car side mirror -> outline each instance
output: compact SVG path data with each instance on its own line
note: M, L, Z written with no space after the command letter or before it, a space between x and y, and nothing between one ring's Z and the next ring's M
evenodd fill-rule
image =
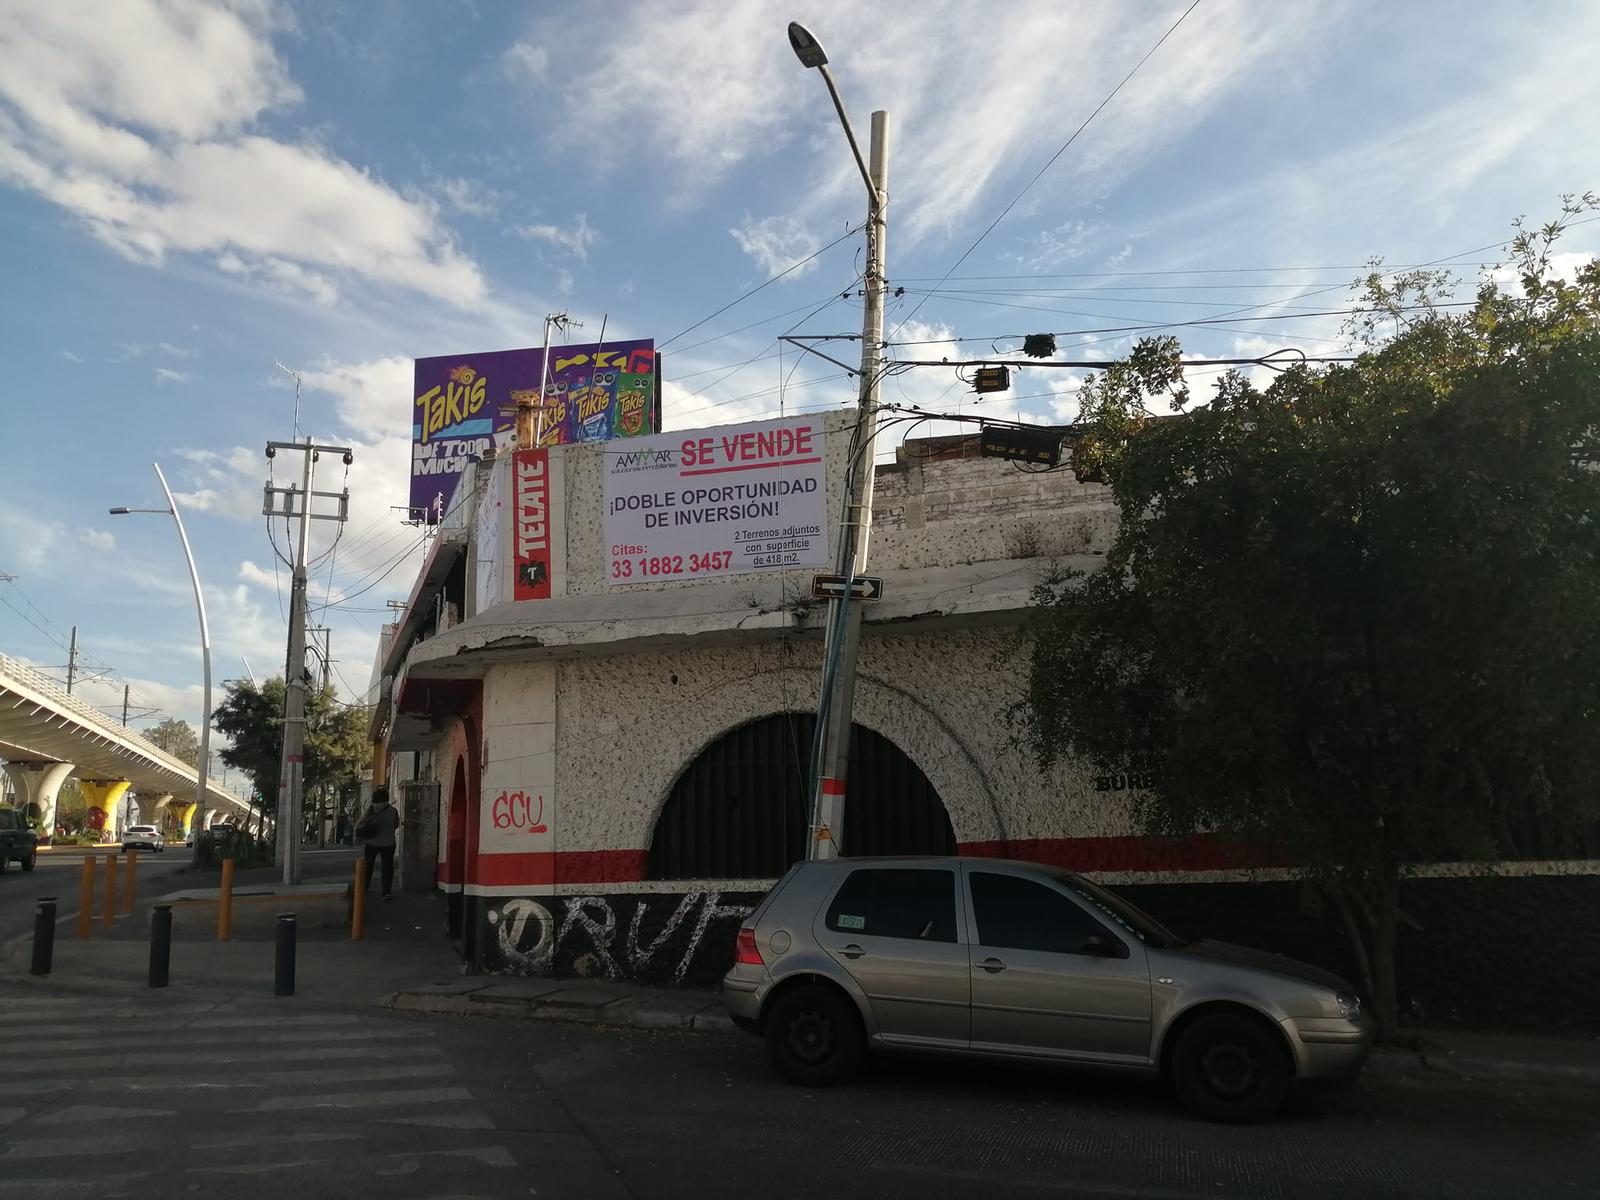
M1127 948L1119 941L1099 935L1091 935L1082 942L1081 953L1093 956L1113 958L1123 958L1128 956Z

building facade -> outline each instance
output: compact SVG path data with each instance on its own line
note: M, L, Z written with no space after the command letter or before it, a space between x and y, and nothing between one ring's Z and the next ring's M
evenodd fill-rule
M675 498L617 477L634 466L603 442L481 462L465 482L377 666L383 699L374 731L394 772L406 774L404 871L411 885L444 889L464 957L478 969L707 984L727 968L735 929L778 875L805 853L813 823L806 782L822 661L824 605L811 597L811 576L827 567L802 562L736 572L707 554L699 577L681 578L660 555L631 560L658 575L618 577L632 547L617 532L641 505L660 527L691 494L721 505L732 464L679 473L711 476ZM1036 473L978 455L974 438L909 440L877 473L869 571L884 580L884 597L865 604L843 852L997 854L1067 865L1124 888L1176 923L1350 969L1338 926L1307 908L1289 863L1237 860L1219 840L1141 837L1131 816L1139 779L1101 776L1080 763L1042 770L1020 741L1013 717L1027 674L1026 622L1033 589L1062 569L1096 570L1116 528L1110 494L1061 470ZM1464 998L1447 964L1466 948L1481 961L1502 951L1459 914L1495 904L1523 914L1547 899L1578 920L1596 916L1600 865L1572 862L1423 868L1408 893L1439 921L1423 947L1411 1011L1426 1019L1495 1025L1512 996ZM831 563L853 416L835 413L748 428L802 432L825 520L801 558ZM1545 1024L1592 1022L1574 996L1548 1000ZM708 431L681 434L683 454Z

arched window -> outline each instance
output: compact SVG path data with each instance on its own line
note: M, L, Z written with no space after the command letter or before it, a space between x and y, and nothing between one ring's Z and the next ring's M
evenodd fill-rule
M807 778L814 714L790 713L771 716L740 726L709 745L681 775L658 816L649 856L650 879L776 878L804 854L810 802ZM857 724L852 729L848 792L841 846L848 855L955 854L954 833L943 804L922 771L893 742Z

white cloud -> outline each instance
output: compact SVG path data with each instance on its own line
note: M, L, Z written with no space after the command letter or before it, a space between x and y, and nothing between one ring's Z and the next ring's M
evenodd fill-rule
M61 522L45 518L25 509L0 502L0 561L13 571L20 568L25 572L40 571L49 575L56 565L64 565L55 551L65 532L65 527Z
M557 270L556 279L556 287L558 292L564 295L570 294L574 286L574 277L571 271L565 268Z
M885 19L881 9L837 0L813 0L804 18L833 54L832 64L864 150L873 108L892 112L890 189L895 237L901 246L946 233L963 220L999 210L1178 16L1174 6L1133 6L1110 2L1074 4L1067 20L1058 0L1017 0L996 12L956 0L927 0ZM531 25L534 42L560 34L594 47L588 77L627 80L627 86L538 92L560 115L552 122L544 103L536 110L562 146L579 148L602 168L637 170L641 160L667 161L671 179L696 195L715 188L732 168L751 159L784 157L802 182L784 213L810 223L863 209L862 184L820 80L795 62L780 21L763 5L728 5L720 0L689 0L631 10L627 38L603 37L615 14L597 9L575 28L570 11ZM1288 9L1263 22L1258 6L1239 0L1214 0L1188 21L1093 124L1028 198L1038 204L1073 190L1099 193L1184 137L1230 92L1294 70L1297 49L1341 17L1324 9ZM991 39L1000 20L1007 45L1020 48L1001 62L972 48Z
M798 220L787 216L770 216L758 221L747 214L743 222L729 232L744 253L750 257L765 275L773 276L787 270L816 252L822 242ZM816 262L811 262L793 272L788 278L798 278L816 267Z
M525 41L514 44L505 54L504 60L508 73L514 76L527 76L541 81L546 77L548 68L548 52L544 47L530 42Z
M62 350L62 357L66 360L73 363L82 363L83 359L73 351L69 350Z
M159 266L174 254L207 255L220 269L333 302L332 274L419 291L465 308L481 304L487 291L480 267L460 251L431 203L415 201L315 144L286 142L247 131L265 111L299 99L270 42L286 19L270 0L206 6L191 0L124 0L115 5L19 0L0 11L0 53L8 67L0 76L0 178L38 193L77 215L92 235L131 260Z
M116 545L115 535L108 531L97 530L91 527L85 527L80 529L78 534L80 541L95 549L102 550L113 550Z
M240 564L238 574L239 578L246 583L251 583L266 589L280 591L283 582L281 573L276 574L261 567L249 560L243 560Z
M206 450L186 449L177 452L188 464L189 480L194 490L175 490L175 498L184 508L236 519L261 519L262 486L267 465L259 449L236 447L225 453Z
M160 352L170 357L181 359L188 359L196 357L198 352L194 349L184 348L165 342L159 342L156 347Z
M1094 247L1096 240L1103 231L1103 226L1081 220L1069 220L1061 225L1035 233L1026 243L1027 249L1022 253L1009 255L1014 261L1025 262L1041 271L1084 256Z
M478 181L462 177L440 179L435 186L445 203L452 211L476 218L485 219L495 217L507 198L505 194L489 188Z
M586 215L579 212L570 226L564 227L551 224L527 224L515 227L510 232L525 239L544 242L581 260L586 260L588 250L599 239L599 234L589 226Z
M191 373L178 371L164 367L157 367L153 373L158 384L171 382L176 383L182 383L189 382L192 377Z

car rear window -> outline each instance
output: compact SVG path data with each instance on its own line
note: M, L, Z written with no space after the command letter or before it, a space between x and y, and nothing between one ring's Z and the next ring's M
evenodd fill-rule
M864 868L851 872L827 909L826 927L836 932L946 942L956 942L955 874L952 870Z

